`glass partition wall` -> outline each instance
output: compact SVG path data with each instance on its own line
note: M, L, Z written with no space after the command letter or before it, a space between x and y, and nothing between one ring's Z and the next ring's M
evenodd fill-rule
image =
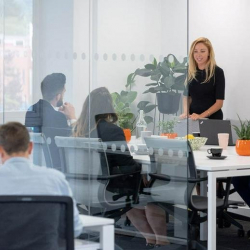
M187 205L194 186L187 185L187 176L194 174L187 163L190 151L185 137L188 133L186 120L180 120L179 116L182 112L182 97L187 70L187 26L188 0L182 0L48 0L1 0L0 44L1 48L0 81L1 103L1 122L18 121L27 126L34 144L33 161L36 165L57 169L65 174L71 188L80 213L115 219L115 244L122 249L149 249L155 246L166 245L164 250L179 244L183 249L188 249L188 212ZM96 234L87 235L89 240L96 240Z

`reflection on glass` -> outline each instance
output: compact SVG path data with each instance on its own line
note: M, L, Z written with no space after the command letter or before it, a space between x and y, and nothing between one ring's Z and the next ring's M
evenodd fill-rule
M22 1L4 1L3 5L4 9L4 25L0 25L0 34L3 34L0 45L0 50L4 49L4 54L3 67L0 67L0 75L1 73L0 82L1 89L0 90L2 98L2 93L4 90L4 100L1 101L1 105L4 105L5 110L11 111L26 110L31 101L32 78L31 80L32 72L32 44L33 26L32 21L33 15L32 11L33 5L33 0L28 0Z

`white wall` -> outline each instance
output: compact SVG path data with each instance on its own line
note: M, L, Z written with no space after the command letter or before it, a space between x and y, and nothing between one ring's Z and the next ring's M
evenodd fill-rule
M62 5L60 0L39 0L38 21L39 30L33 32L40 37L35 55L38 59L35 64L37 79L36 84L38 84L46 74L54 72L64 72L67 77L67 86L66 99L75 105L78 116L82 108L82 104L91 89L105 85L111 92L124 90L128 74L139 68L143 68L145 64L152 62L154 56L159 61L169 53L174 53L181 61L187 54L187 7L186 0L91 0L65 0ZM154 102L155 95L149 94L142 94L146 89L145 84L150 82L149 78L137 77L134 90L138 91L138 96L136 104L141 100L147 100ZM135 55L135 59L131 61L131 55ZM68 52L68 59L63 55ZM57 59L57 52L62 56ZM106 53L108 60L103 60ZM116 61L111 57L116 54ZM72 60L72 53L76 57ZM55 19L53 16L55 11Z
M224 70L226 81L226 90L225 103L223 109L225 119L226 118L237 118L237 112L241 118L250 119L250 100L249 96L250 90L249 67L250 51L249 40L250 42L250 34L249 29L250 17L249 13L250 9L250 0L211 0L207 1L203 0L191 0L189 8L190 9L189 32L190 43L195 39L202 36L209 38L213 45L215 51L217 64Z

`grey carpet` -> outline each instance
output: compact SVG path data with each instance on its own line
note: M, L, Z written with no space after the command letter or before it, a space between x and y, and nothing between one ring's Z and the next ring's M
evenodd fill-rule
M244 238L239 238L237 234L238 229L232 225L230 228L225 228L221 229L217 228L217 250L250 250L250 239L247 238L247 231L250 230L250 222L239 221L244 227L246 234ZM116 235L115 242L121 249L126 250L141 250L145 249L145 240L140 237L135 237L120 235ZM171 245L155 249L159 250L186 250L187 248L186 246L182 246L171 244ZM173 235L173 227L170 222L168 229L168 235ZM130 228L130 230L135 231L134 226L129 226L131 227L126 227L126 229ZM202 244L206 245L206 241ZM121 227L125 228L122 224Z

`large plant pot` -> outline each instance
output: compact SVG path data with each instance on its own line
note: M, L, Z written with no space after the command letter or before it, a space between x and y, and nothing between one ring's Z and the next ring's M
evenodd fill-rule
M127 144L131 139L131 130L129 129L123 129L125 137Z
M177 113L178 109L179 111L179 106L181 94L179 93L172 92L168 92L166 93L158 93L156 94L157 98L158 108L159 112L165 114L172 114Z
M245 156L250 156L250 140L237 140L236 143L236 151L238 155Z
M165 136L169 138L167 139L173 139L177 137L179 135L176 133L161 133L161 136Z

